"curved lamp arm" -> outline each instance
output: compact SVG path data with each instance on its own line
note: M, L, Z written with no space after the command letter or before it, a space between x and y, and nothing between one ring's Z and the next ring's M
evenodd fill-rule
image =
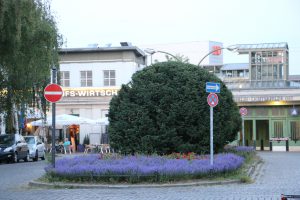
M163 51L151 49L145 49L144 51L149 54L152 55L156 53L163 53L168 55L172 57L178 62L180 62L180 61L177 57L170 53Z
M230 51L234 51L238 48L237 47L236 45L232 45L227 47L222 47L211 51L204 56L200 61L198 64L199 67L200 65L205 58L211 54L217 51L224 49L226 49Z

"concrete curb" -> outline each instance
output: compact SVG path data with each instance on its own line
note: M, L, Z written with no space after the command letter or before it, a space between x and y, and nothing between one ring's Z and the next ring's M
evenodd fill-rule
M261 168L262 168L263 162L261 158L259 156L259 160L252 164L248 170L247 172L247 176L251 178L254 182L260 172Z
M178 187L199 186L207 186L211 185L230 184L241 183L241 181L239 180L227 180L225 181L197 181L193 182L175 183L154 184L115 184L117 185L111 184L89 184L69 183L64 183L60 182L48 183L37 181L31 181L29 182L29 186L35 187L48 188L59 188L80 189L116 189L137 188L150 188L171 187Z

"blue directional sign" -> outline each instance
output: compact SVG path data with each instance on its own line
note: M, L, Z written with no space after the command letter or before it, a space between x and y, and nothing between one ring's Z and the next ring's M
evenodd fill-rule
M211 93L220 93L220 83L207 82L206 85L206 92Z

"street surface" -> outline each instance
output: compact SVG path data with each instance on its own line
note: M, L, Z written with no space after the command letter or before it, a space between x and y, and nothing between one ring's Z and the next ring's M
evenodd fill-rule
M254 200L259 199L263 200L276 199L280 199L280 194L296 194L300 195L300 152L257 152L265 161L257 175L255 182L251 184L230 184L224 185L202 186L174 187L150 188L94 189L50 189L32 188L28 186L28 182L41 177L44 173L43 169L46 165L46 161L30 162L23 162L12 164L0 164L0 200L40 200L44 199L51 200L86 200L144 200L148 199L175 200L197 200L201 199L208 200L227 200L236 199L234 200L245 199Z

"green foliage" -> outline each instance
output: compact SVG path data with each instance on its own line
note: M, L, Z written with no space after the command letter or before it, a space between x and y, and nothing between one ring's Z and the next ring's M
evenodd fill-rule
M250 177L246 176L242 176L240 179L241 182L244 183L252 183L253 181Z
M205 90L206 82L217 82L221 83L221 92L219 95L219 103L214 109L214 148L217 152L222 149L224 145L235 139L236 134L240 127L241 121L238 108L232 98L232 94L226 87L224 83L214 75L205 70L194 65L171 61L155 64L135 73L132 77L132 81L122 87L118 95L111 100L109 113L110 123L109 129L111 146L115 149L127 154L142 153L151 154L149 153L168 154L174 152L194 152L200 154L209 152L210 114L210 109L207 103L207 94Z
M185 56L180 54L177 54L175 55L176 59L174 57L167 55L165 56L168 62L169 61L179 61L185 63L189 63L189 58Z
M27 106L35 106L36 98L43 98L43 89L50 81L50 71L51 67L57 65L58 61L58 49L60 37L57 32L57 28L48 6L40 0L0 0L0 92L0 112L7 112L7 125L8 129L12 129L12 105L16 105L17 110L21 110L21 103Z

